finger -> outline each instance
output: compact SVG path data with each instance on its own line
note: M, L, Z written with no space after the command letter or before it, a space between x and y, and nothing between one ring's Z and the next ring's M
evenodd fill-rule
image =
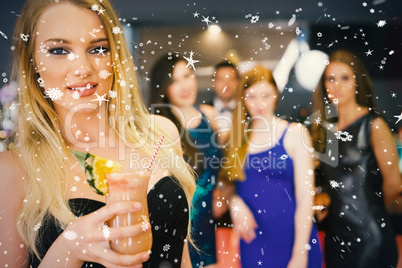
M107 267L142 267L142 263L148 260L150 256L149 256L148 252L141 252L137 254L121 254L116 252L111 249L109 249L106 253L101 256L98 257L102 259L103 259L103 265Z
M253 219L251 226L252 224L252 229L257 229L258 227L258 225L256 221L254 220Z
M151 225L148 223L137 223L137 224L126 226L109 228L109 235L105 237L105 233L103 230L102 236L104 236L99 238L101 239L112 240L122 238L138 236L139 235L144 234L151 231Z
M105 206L94 212L92 213L96 216L94 216L94 220L98 223L102 223L106 221L116 215L129 212L133 212L140 211L143 205L139 202L131 201L122 201L124 202L119 202L108 204Z
M106 267L109 268L141 268L144 266L141 264L135 264L127 266L125 264L124 266L118 265L104 261L101 263L100 264L101 264ZM99 260L98 262L99 263Z
M250 242L254 240L256 237L256 233L253 229L252 231L249 231L249 238Z
M250 243L250 240L246 233L242 232L240 235L241 239L245 241L246 243Z
M245 242L249 243L252 242L255 238L256 237L256 233L254 231L250 231L250 230L244 233L244 238Z

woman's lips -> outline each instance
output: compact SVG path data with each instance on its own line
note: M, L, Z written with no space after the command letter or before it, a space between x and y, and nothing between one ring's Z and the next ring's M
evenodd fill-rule
M183 99L187 99L191 97L193 95L190 93L184 93L186 94L181 94L181 98Z
M331 98L340 98L341 96L341 94L329 94L328 97Z
M67 88L70 93L70 94L74 94L77 91L80 97L84 97L92 95L96 92L97 86L98 84L93 82L90 82L86 83L79 83L72 85L68 87Z

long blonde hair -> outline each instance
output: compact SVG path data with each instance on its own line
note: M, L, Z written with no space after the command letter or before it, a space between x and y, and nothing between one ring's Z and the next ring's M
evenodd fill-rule
M68 204L69 179L72 175L71 166L73 162L69 149L60 132L59 118L54 109L51 100L43 96L43 92L38 83L39 76L35 69L34 59L36 28L39 19L44 10L51 6L60 3L70 3L83 8L90 9L95 5L105 10L99 18L103 26L110 45L114 78L112 88L117 94L116 98L110 98L108 109L111 126L120 138L130 144L142 144L140 151L146 155L151 155L157 140L161 135L165 135L165 144L173 144L172 138L168 133L157 126L152 125L151 118L142 100L139 90L133 63L126 43L122 34L113 34L113 27L121 27L119 20L108 0L97 1L93 0L28 0L25 5L18 19L14 33L14 53L13 76L17 81L19 94L18 128L17 139L19 144L18 151L22 164L28 177L28 187L25 199L20 209L17 228L27 248L40 259L37 246L38 233L35 228L51 217L55 219L57 225L62 228L75 219ZM183 159L183 152L174 146L169 148L165 146L159 150L158 157L167 159L171 159L169 169L173 176L177 178L186 195L189 207L195 190L194 175L189 167ZM29 36L28 41L23 41L20 37L21 33ZM126 109L126 105L130 105L131 109Z
M219 178L224 181L228 180L233 181L237 180L244 181L245 177L243 169L244 162L248 148L248 131L250 128L250 124L251 118L245 104L244 95L244 91L250 87L260 82L266 82L274 86L277 92L277 99L278 101L279 93L272 72L268 69L260 65L258 65L244 75L240 82L238 87L236 101L237 99L237 105L233 113L233 123L231 133L233 136L230 141L230 145L226 153L226 156L229 160L227 164L221 169Z

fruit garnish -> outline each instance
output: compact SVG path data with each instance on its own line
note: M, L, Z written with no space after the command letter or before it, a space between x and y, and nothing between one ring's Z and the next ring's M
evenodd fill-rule
M97 194L106 195L108 191L108 185L107 181L106 174L113 173L119 173L122 167L122 165L114 161L106 159L102 157L89 153L80 152L80 151L71 150L72 155L76 158L81 167L85 173L87 181Z

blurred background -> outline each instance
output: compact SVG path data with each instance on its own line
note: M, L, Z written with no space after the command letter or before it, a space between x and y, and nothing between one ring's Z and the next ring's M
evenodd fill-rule
M262 64L273 70L282 95L277 110L278 115L286 118L291 121L299 121L309 125L309 116L314 113L312 103L312 93L324 68L325 54L339 48L346 48L357 54L367 67L373 81L377 107L394 133L400 155L400 168L402 172L402 120L398 121L397 116L402 116L402 0L202 0L111 0L117 11L136 66L140 87L146 102L149 106L150 88L150 72L153 65L160 56L169 52L181 54L196 61L194 65L198 84L198 103L209 103L214 97L211 81L214 69L214 65L224 60L229 60L238 65L241 74L247 71L256 64ZM17 107L15 86L10 79L10 65L14 24L25 0L0 0L0 152L6 150L11 144L8 138L13 135ZM402 215L400 206L392 212L397 232L402 257Z
M277 110L278 114L294 121L304 121L312 112L311 94L322 71L324 59L322 52L328 53L338 48L347 48L358 54L366 65L373 80L378 107L394 132L402 126L402 120L397 125L395 116L402 113L402 4L401 0L251 0L244 1L214 0L149 0L145 1L123 0L112 0L119 16L136 65L141 87L145 100L149 100L150 71L155 61L162 55L168 52L177 52L189 58L192 51L199 90L198 103L208 103L214 96L211 84L211 77L214 65L223 60L228 59L239 65L242 74L258 62L276 71L275 76L282 91L281 101ZM2 107L0 113L1 124L0 130L10 129L14 126L15 104L11 100L15 94L9 78L13 27L24 2L23 0L0 0L0 7L0 98ZM3 131L0 138L9 134Z

